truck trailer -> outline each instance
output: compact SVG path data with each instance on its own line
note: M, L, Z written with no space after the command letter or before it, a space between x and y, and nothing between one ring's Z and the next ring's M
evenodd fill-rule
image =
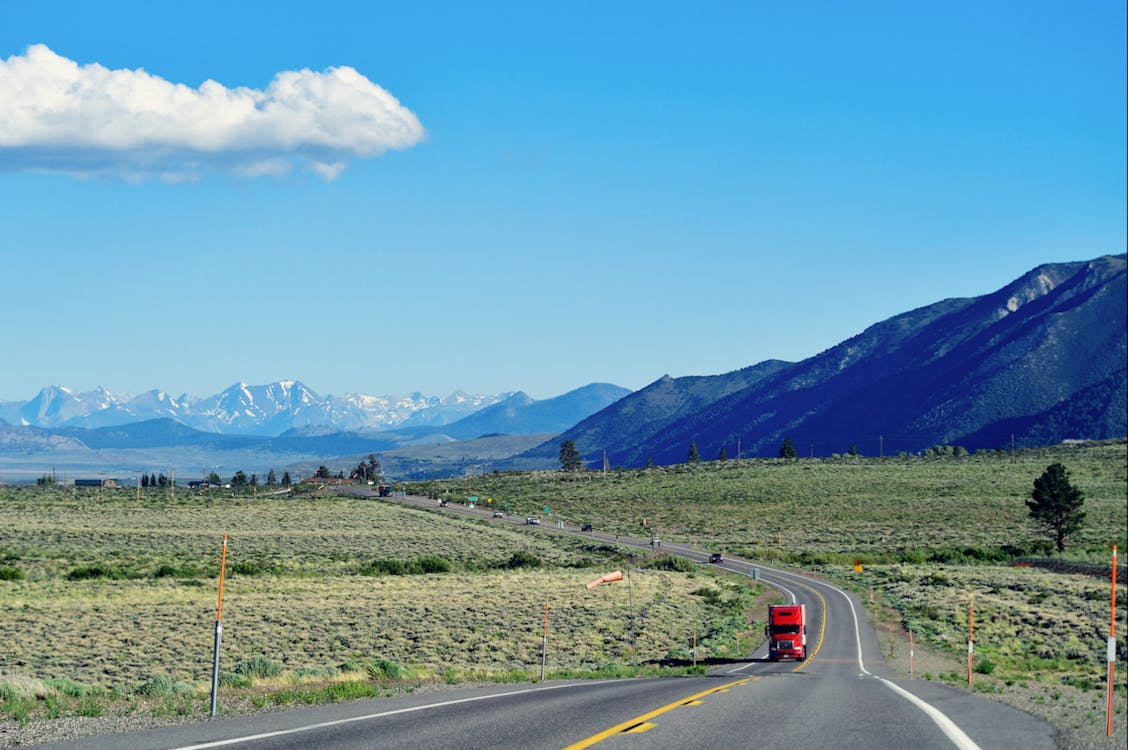
M805 607L802 603L792 605L770 605L768 612L768 624L765 628L765 633L768 639L770 660L776 661L782 658L792 658L802 661L807 656L806 641L807 629Z

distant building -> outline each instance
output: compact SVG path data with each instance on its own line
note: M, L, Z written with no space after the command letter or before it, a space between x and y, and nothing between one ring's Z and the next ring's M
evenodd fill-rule
M194 480L188 482L188 487L192 489L217 489L225 485L204 480Z
M114 479L74 479L74 487L102 487L114 489L122 486L118 480Z

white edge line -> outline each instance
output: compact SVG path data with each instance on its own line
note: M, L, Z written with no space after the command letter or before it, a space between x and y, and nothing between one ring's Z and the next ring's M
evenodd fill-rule
M572 687L585 687L605 681L582 683L571 683L533 688L445 701L335 720L286 729L177 747L169 750L202 750L292 734L351 723L452 705Z
M892 682L883 678L879 677L877 679L902 697L915 705L921 710L926 713L941 730L960 750L980 750L979 746L952 721L944 714L927 702Z

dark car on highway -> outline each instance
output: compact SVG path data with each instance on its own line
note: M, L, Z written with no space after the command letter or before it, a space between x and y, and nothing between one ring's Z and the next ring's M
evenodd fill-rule
M723 555L720 553L712 553L709 558L709 563L719 563L723 562Z

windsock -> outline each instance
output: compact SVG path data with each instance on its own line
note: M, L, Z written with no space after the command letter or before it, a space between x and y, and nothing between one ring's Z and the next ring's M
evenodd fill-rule
M590 590L603 583L608 583L622 580L623 576L622 572L617 570L606 574L597 579L586 584L586 588Z

